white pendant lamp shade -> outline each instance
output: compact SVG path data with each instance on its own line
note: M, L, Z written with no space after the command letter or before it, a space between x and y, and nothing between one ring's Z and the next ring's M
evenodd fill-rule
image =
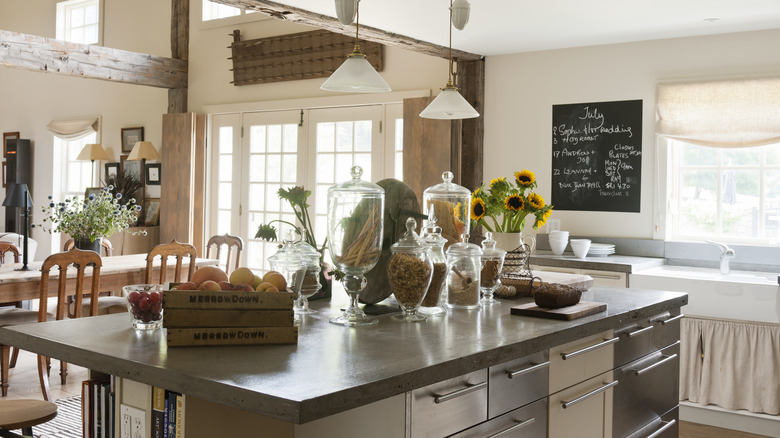
M470 13L470 5L467 0L454 0L451 7L452 15L452 23L455 28L459 30L463 30L468 22Z
M432 119L462 119L479 117L479 113L474 109L458 91L458 89L449 82L447 85L437 97L420 113L420 117Z
M321 89L329 91L365 93L390 92L391 89L381 76L367 60L365 55L359 52L356 46L356 51L349 55L346 61L322 84Z
M350 25L354 22L356 14L357 8L357 0L335 0L335 4L337 17L340 23L345 26Z

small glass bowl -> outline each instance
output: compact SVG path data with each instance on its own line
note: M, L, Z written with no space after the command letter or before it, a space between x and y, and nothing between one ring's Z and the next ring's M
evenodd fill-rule
M140 330L152 330L162 327L163 313L162 297L163 285L157 284L135 284L121 287L123 295L127 300L127 305L131 318L133 328Z

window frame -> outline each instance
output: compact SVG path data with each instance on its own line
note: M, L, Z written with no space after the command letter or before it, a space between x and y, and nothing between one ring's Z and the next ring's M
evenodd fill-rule
M55 31L56 39L66 41L82 44L93 45L103 45L104 23L104 0L63 0L56 3L56 26ZM75 41L68 39L70 32L70 28L67 24L69 15L72 10L85 7L94 3L98 9L97 13L98 25L97 42L90 42L86 43L81 41Z

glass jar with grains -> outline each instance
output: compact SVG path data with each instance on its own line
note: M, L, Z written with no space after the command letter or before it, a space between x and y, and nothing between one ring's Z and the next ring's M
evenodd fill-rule
M388 263L387 272L389 283L398 302L404 313L392 316L395 319L408 322L417 322L424 321L425 317L417 313L430 284L433 270L429 247L419 238L415 231L417 224L416 219L409 217L406 222L406 232L404 236L391 246L391 256Z
M447 304L449 308L462 309L476 309L480 307L479 301L480 297L481 251L480 247L468 242L468 234L463 234L461 242L451 245L446 252L447 256Z

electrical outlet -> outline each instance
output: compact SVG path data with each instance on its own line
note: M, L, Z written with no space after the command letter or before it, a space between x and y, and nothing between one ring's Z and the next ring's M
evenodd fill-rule
M146 414L143 410L123 404L120 405L120 414L122 419L120 432L121 434L121 438L147 438L146 425Z
M554 231L559 231L561 228L561 220L559 219L549 219L546 224L547 232Z

